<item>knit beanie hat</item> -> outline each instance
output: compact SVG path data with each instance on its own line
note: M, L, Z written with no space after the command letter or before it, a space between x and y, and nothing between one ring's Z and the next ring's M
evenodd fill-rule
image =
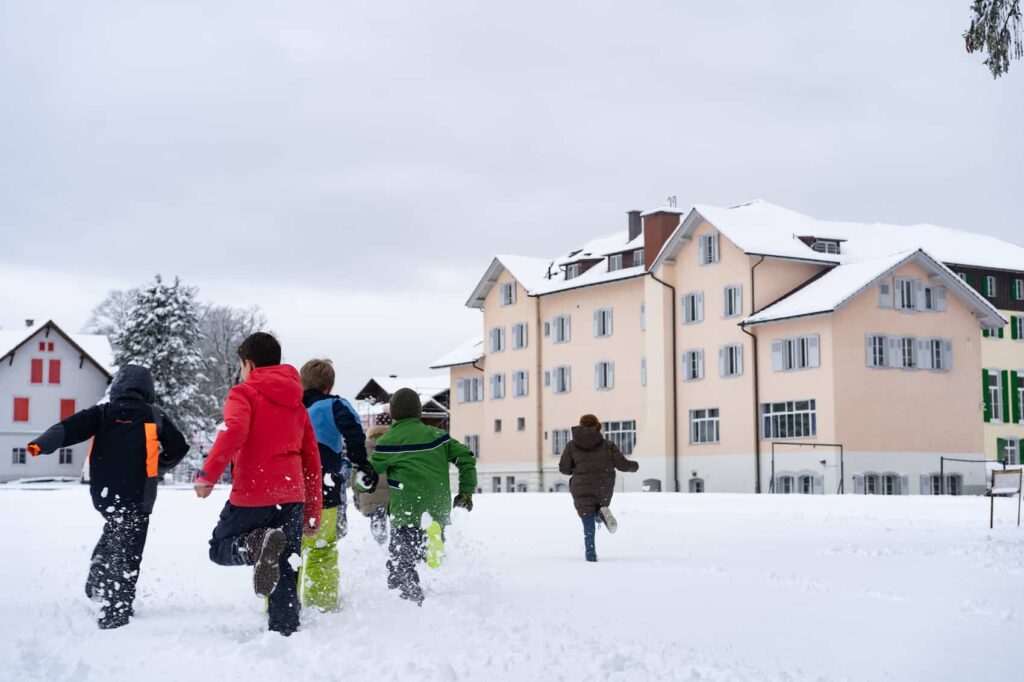
M401 388L392 395L390 402L390 414L393 420L398 421L404 419L416 417L420 417L422 408L419 396L416 392L408 388Z

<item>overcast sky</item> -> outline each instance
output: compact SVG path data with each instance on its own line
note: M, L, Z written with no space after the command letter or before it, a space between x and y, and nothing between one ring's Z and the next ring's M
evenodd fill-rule
M753 2L613 1L393 2L49 2L6 0L0 14L0 326L17 326L23 318L50 318L76 330L108 289L134 286L158 273L180 276L216 302L263 306L292 363L323 354L337 361L342 392L355 391L371 374L425 374L429 362L480 329L479 314L462 306L494 253L553 256L592 237L625 227L627 209L653 207L675 194L681 207L695 202L729 205L760 197L823 218L904 223L929 222L1024 241L1024 214L1019 197L1024 179L1024 62L1014 62L1008 76L994 82L978 55L966 55L961 35L969 21L968 0Z

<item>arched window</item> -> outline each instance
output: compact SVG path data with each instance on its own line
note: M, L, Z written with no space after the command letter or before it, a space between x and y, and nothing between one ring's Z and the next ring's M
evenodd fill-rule
M650 478L652 479L646 479L643 481L642 490L645 492L662 492L662 484L660 479Z
M900 480L898 475L891 473L886 473L881 478L881 494L886 495L897 495L901 494L900 487Z
M876 474L870 473L864 475L864 494L874 495L880 493L880 487L879 476Z
M689 481L689 492L694 493L703 493L705 488L704 480L701 478L691 478Z
M948 474L946 477L946 493L950 495L961 495L963 488L963 480L961 474L957 473L958 474Z
M783 494L792 494L795 490L795 481L793 476L789 475L782 475L777 477L776 492Z
M810 475L800 475L798 482L798 491L802 494L814 494L814 477Z

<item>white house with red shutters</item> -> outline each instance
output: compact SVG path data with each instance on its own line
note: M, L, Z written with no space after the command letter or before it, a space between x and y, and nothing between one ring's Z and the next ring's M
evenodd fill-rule
M58 476L79 477L88 455L88 442L46 456L32 457L26 451L27 443L51 425L72 414L101 400L112 377L113 353L107 336L67 334L51 320L37 325L28 320L24 328L0 331L0 482L26 478Z

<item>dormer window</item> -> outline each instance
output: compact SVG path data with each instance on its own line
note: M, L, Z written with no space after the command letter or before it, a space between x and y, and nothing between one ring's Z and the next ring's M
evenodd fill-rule
M609 264L608 268L609 272L617 271L623 269L623 253L610 255L609 258Z
M581 267L579 263L571 263L566 268L566 274L565 279L568 280L574 279L580 275L580 269Z
M633 251L633 267L645 265L645 252L643 248Z
M816 239L811 245L812 250L819 253L830 254L840 254L840 243L838 240Z

